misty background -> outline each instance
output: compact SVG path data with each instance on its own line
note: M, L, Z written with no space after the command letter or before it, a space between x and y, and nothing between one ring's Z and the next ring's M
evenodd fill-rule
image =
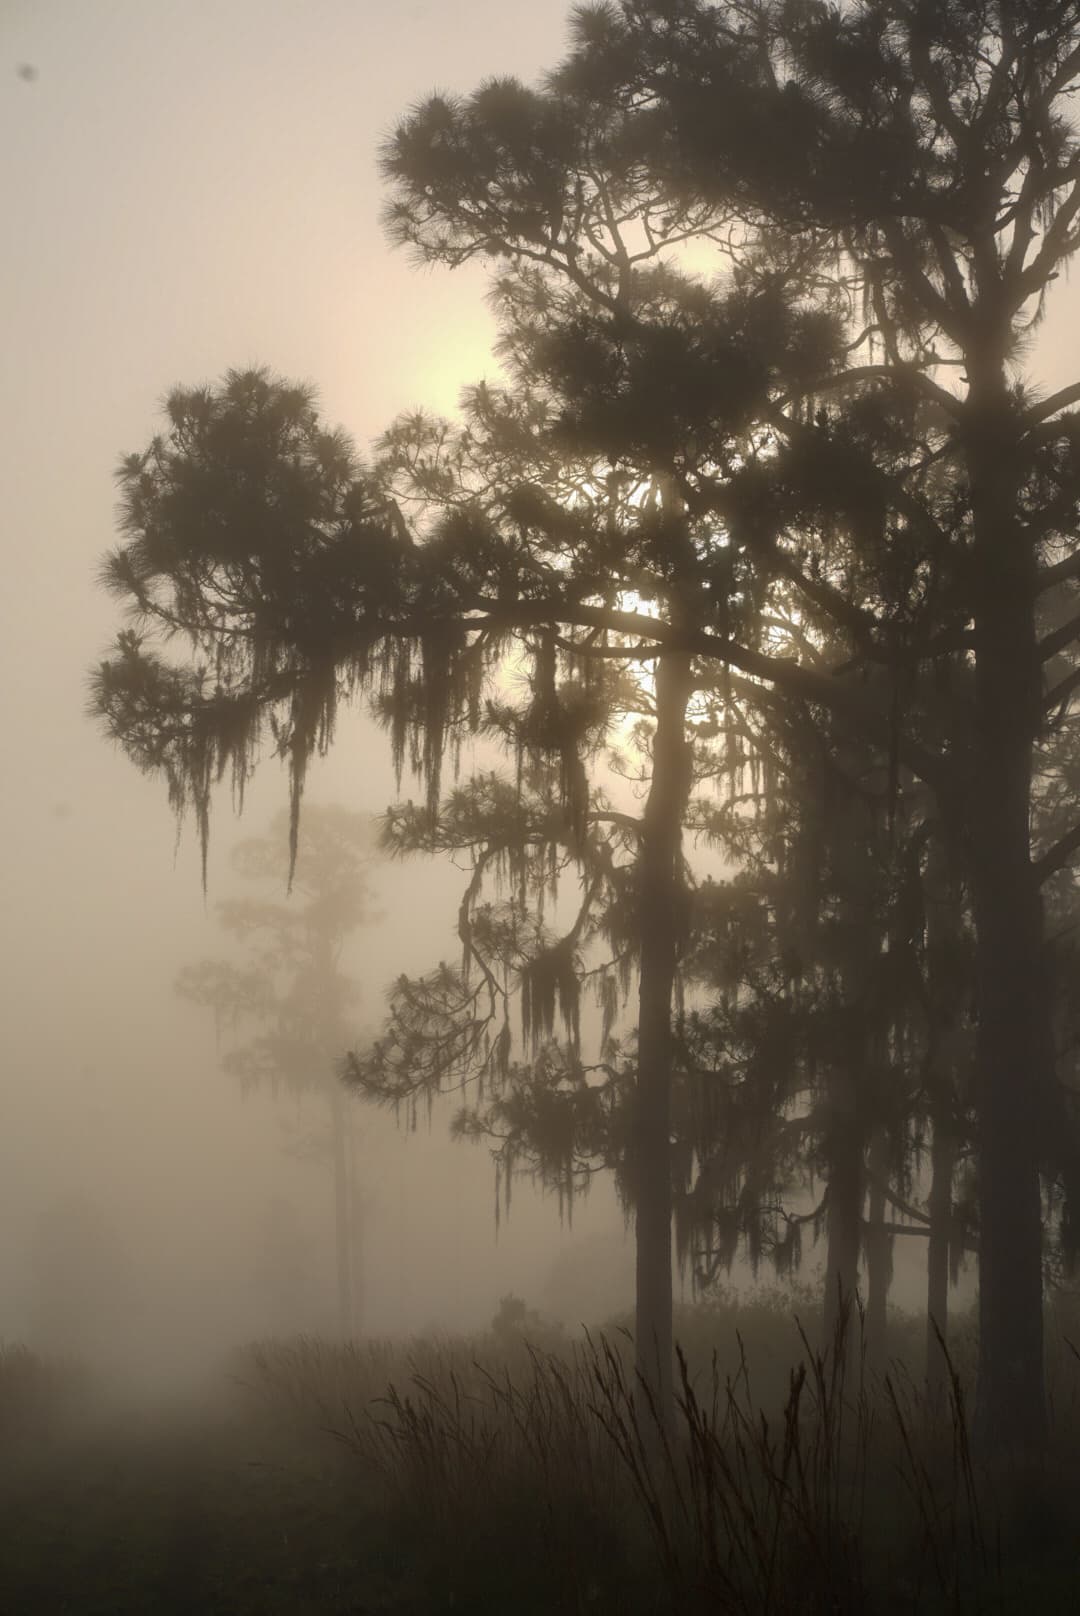
M0 1336L96 1356L125 1346L165 1372L198 1363L226 1344L270 1329L333 1330L332 1192L326 1166L297 1158L288 1145L320 1122L317 1102L247 1098L221 1069L212 1020L172 991L181 966L224 951L214 903L237 892L228 853L240 838L261 834L287 797L284 771L266 764L237 822L223 790L214 816L206 897L193 830L177 837L160 782L143 780L85 717L85 674L115 632L115 606L94 584L99 558L115 538L113 467L153 432L164 393L254 363L317 385L322 413L364 446L410 405L451 412L461 385L495 373L482 267L426 275L387 248L379 226L378 144L412 103L433 89L468 92L487 71L532 79L561 56L566 0L443 0L443 4L251 0L5 0L0 6L0 185L6 233L0 275L4 343L0 419L5 468L2 629L6 777L3 804L0 1132ZM508 1290L569 1323L603 1318L632 1301L633 1256L620 1211L605 1181L561 1223L556 1204L521 1184L496 1241L493 1173L484 1148L449 1142L449 1105L413 1133L354 1103L364 1201L361 1320L364 1334L483 1328ZM374 1029L391 979L455 956L460 871L419 861L372 869L377 922L355 940L362 1018ZM330 758L312 767L306 799L379 814L396 796L386 739L360 714L351 715ZM1049 389L1065 376L1077 299L1065 294L1041 334L1035 367ZM297 1252L296 1318L283 1320L268 1252ZM894 1300L913 1299L921 1284L920 1253L899 1252Z
M364 446L411 404L452 411L461 385L493 370L482 271L422 276L382 241L376 148L405 108L433 86L467 91L485 65L532 77L559 55L565 20L564 0L511 8L486 0L407 5L338 0L175 4L157 0L5 0L0 7L0 186L5 222L0 288L4 341L0 420L6 477L2 632L6 776L3 805L0 1133L0 1336L96 1357L120 1349L164 1372L197 1365L225 1345L272 1328L334 1332L332 1188L328 1166L291 1150L323 1123L319 1101L249 1096L221 1069L212 1018L173 993L181 966L228 951L214 903L240 890L228 864L232 845L264 831L285 800L285 776L272 761L259 773L239 822L224 791L215 814L205 899L194 833L177 834L160 783L142 779L85 717L85 674L113 637L115 608L94 582L100 556L115 538L113 467L154 430L164 392L254 361L317 385L324 413ZM631 1303L634 1259L608 1186L576 1206L573 1231L524 1184L495 1242L493 1172L484 1149L449 1142L449 1107L411 1135L391 1117L353 1103L364 1204L361 1323L364 1334L483 1328L511 1288L547 1312L588 1318ZM363 990L360 1017L374 1027L390 980L455 955L460 872L421 861L371 871L378 921L357 935L351 959ZM313 769L306 798L379 814L396 796L386 739L360 715L352 715L331 757ZM295 1318L281 1318L280 1267L293 1262Z

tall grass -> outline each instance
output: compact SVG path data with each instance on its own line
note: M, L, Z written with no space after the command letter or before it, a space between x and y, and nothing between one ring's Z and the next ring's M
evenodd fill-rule
M676 1451L665 1450L661 1474L648 1475L641 1461L649 1449L634 1434L635 1455L625 1450L626 1419L615 1433L647 1508L672 1590L693 1591L703 1609L736 1612L863 1612L875 1608L886 1588L888 1609L911 1600L907 1608L922 1609L928 1595L955 1607L982 1578L986 1563L960 1384L953 1376L951 1417L944 1424L952 1439L951 1462L943 1464L916 1387L897 1366L880 1377L868 1374L862 1334L853 1360L842 1321L828 1350L815 1351L800 1326L801 1356L790 1372L787 1395L771 1413L755 1398L745 1352L737 1374L722 1376L716 1360L703 1388L692 1380L684 1354L679 1353L681 1440ZM623 1411L629 1413L625 1386L616 1385Z
M593 1409L594 1356L586 1346L568 1344L561 1353L538 1351L526 1343L427 1338L405 1349L390 1343L336 1347L309 1339L288 1344L262 1343L249 1350L242 1379L294 1418L312 1418L353 1456L384 1516L384 1528L400 1555L421 1564L433 1597L472 1609L508 1609L515 1613L607 1609L615 1598L626 1611L657 1609L651 1592L642 1604L640 1579L650 1577L653 1554L625 1525L637 1512L632 1482Z
M1009 1528L996 1478L979 1473L969 1446L965 1332L960 1360L950 1358L946 1406L932 1405L899 1359L876 1371L868 1366L860 1319L822 1349L812 1345L809 1323L788 1331L789 1369L782 1383L771 1361L760 1386L742 1325L753 1335L763 1319L716 1310L729 1327L708 1351L701 1318L679 1358L678 1416L671 1436L633 1373L629 1337L618 1330L552 1351L498 1349L490 1338L334 1349L312 1341L254 1349L248 1364L252 1379L275 1401L333 1433L382 1505L389 1537L420 1564L439 1600L478 1610L751 1613L758 1616L1072 1608L1057 1602L1053 1552L1040 1567L1024 1560L1025 1544ZM1056 1500L1060 1543L1080 1521L1073 1464L1067 1460L1031 1482L1029 1506L1043 1517L1047 1497ZM1065 1344L1058 1353L1057 1407L1075 1406L1078 1361ZM1075 1423L1059 1442L1059 1460L1075 1435ZM782 1321L773 1309L771 1347ZM1039 1587L1035 1607L1021 1589Z

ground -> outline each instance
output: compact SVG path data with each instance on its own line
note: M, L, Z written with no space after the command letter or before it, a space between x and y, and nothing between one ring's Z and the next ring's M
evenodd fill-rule
M778 1308L738 1308L682 1321L699 1332L683 1386L682 1438L659 1457L618 1353L622 1334L545 1355L515 1340L430 1338L406 1343L336 1343L307 1338L249 1344L197 1388L153 1396L101 1385L78 1368L0 1345L0 1616L469 1616L982 1616L1055 1616L1080 1609L1080 1391L1074 1351L1053 1355L1055 1438L1046 1457L1021 1472L970 1468L960 1378L950 1410L922 1401L918 1382L899 1361L906 1334L897 1326L887 1379L834 1377L827 1358L810 1357L807 1380L781 1374L793 1328Z
M373 1484L331 1440L294 1441L241 1410L191 1400L148 1411L114 1409L6 1459L0 1501L0 1616L150 1616L155 1613L189 1616L349 1616L389 1611L399 1616L431 1609L404 1555L387 1549L357 1488Z

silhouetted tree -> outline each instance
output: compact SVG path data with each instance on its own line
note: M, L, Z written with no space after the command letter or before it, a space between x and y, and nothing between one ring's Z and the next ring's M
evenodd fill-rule
M909 1217L929 1089L923 860L932 799L914 783L890 788L888 758L827 723L776 700L738 721L742 744L759 753L758 779L698 812L716 842L741 869L734 881L703 888L690 944L689 974L712 998L711 1007L688 1021L688 1077L700 1066L703 1104L712 1089L710 1136L696 1145L704 1166L686 1209L698 1227L707 1276L731 1262L740 1236L753 1262L766 1253L785 1270L800 1259L802 1229L809 1224L826 1239L826 1340L833 1340L839 1301L855 1289L861 1257L866 1264L868 1340L875 1351L881 1346L893 1237L903 1226L885 1219L887 1202ZM766 783L759 766L767 754L770 766ZM796 1210L810 1192L812 1211Z
M241 784L267 728L292 767L294 831L306 759L329 741L341 691L372 689L400 763L406 755L427 781L429 814L436 810L442 753L462 727L482 724L484 680L496 670L512 633L533 667L532 719L543 748L562 759L560 786L570 838L580 838L581 767L576 755L579 722L587 721L589 679L575 673L595 665L656 661L654 758L637 866L640 974L635 1203L644 1262L639 1340L657 1344L662 1376L670 1363L670 1163L669 1158L670 1000L678 943L678 864L682 822L691 781L684 721L696 682L693 651L668 648L674 637L695 634L706 652L729 643L692 623L695 600L727 635L738 620L752 636L758 599L751 558L725 558L711 515L697 518L658 464L660 449L631 438L621 467L600 476L593 442L581 445L592 478L577 473L563 502L527 476L567 440L557 398L522 417L515 403L478 399L485 438L466 428L451 447L449 488L438 481L409 528L386 493L387 474L362 480L340 441L323 432L305 395L257 375L230 377L221 391L173 396L170 434L122 468L130 540L109 562L108 581L134 608L143 630L188 628L197 659L186 667L169 664L136 629L122 636L119 656L100 669L96 701L110 728L142 766L165 772L176 807L194 806L205 845L211 786L230 765ZM712 299L713 340L732 362L711 421L712 452L722 466L744 444L773 386L825 346L829 321L800 315L787 288L773 284ZM645 278L642 296L660 327L708 312L697 287L672 273ZM652 371L639 360L622 383L619 407L645 423ZM583 691L584 702L560 695L555 664ZM516 426L519 442L498 479L506 429ZM618 362L619 322L596 333ZM689 329L676 338L675 364L688 354ZM602 257L595 272L599 283L610 277Z

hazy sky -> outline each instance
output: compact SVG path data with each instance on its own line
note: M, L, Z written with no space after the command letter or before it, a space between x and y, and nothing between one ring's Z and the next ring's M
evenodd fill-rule
M209 907L203 903L190 833L174 858L174 830L160 782L141 779L84 718L86 672L116 631L115 605L94 588L98 557L115 540L113 470L122 454L145 446L164 392L256 361L317 385L325 414L365 444L406 406L453 408L460 386L491 370L482 274L417 273L380 236L376 146L410 105L433 88L467 91L488 73L534 75L559 59L566 0L442 0L439 4L324 0L0 0L0 195L2 199L0 433L5 468L3 630L7 772L3 803L3 1109L0 1148L0 1334L27 1329L26 1252L41 1212L69 1191L102 1199L127 1223L143 1282L153 1250L172 1277L147 1293L163 1334L203 1305L244 1321L240 1292L269 1196L279 1187L300 1200L313 1230L330 1186L281 1157L278 1119L268 1101L241 1103L217 1068L212 1033L170 989L178 966L217 948L212 903L228 889L227 849L237 834L224 799L215 821ZM564 1238L552 1206L536 1209L523 1192L497 1250L491 1244L491 1174L482 1152L445 1144L442 1121L431 1141L401 1138L364 1116L372 1147L371 1303L379 1326L486 1319L509 1284L538 1283ZM452 954L457 876L425 869L389 879L366 990L371 1010L390 975ZM354 724L309 787L309 796L381 811L395 792L381 736ZM249 801L243 833L257 832L283 800L284 778L270 762ZM590 1216L595 1228L619 1228L604 1197Z

